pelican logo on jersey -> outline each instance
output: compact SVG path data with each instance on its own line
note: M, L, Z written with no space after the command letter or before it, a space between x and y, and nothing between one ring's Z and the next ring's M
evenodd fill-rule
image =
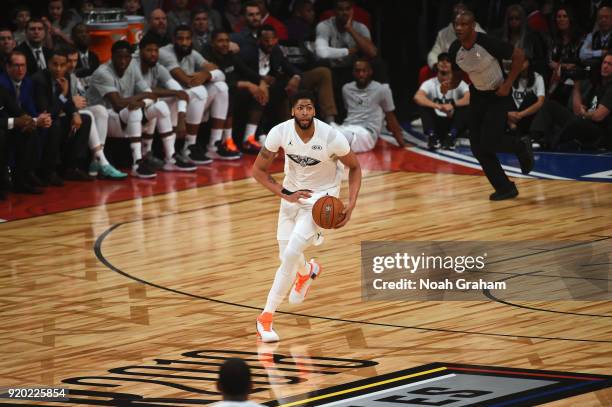
M309 166L313 166L320 163L321 161L310 157L297 155L295 154L287 154L290 159L296 163L303 167Z

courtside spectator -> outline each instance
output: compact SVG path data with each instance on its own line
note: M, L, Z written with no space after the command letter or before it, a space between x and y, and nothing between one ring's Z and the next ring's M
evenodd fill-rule
M5 70L5 66L9 56L16 46L13 36L12 32L8 28L4 27L5 28L0 28L0 71Z
M606 3L602 3L597 12L597 29L588 34L580 50L580 59L584 65L592 67L593 70L598 71L603 56L608 50L612 49L612 5Z
M27 22L26 29L26 40L15 48L24 54L27 60L27 74L30 76L39 71L47 68L47 60L51 54L51 50L44 46L46 31L45 25L41 19L33 18Z
M343 86L343 97L347 112L347 117L341 125L332 123L333 127L340 131L347 139L353 151L357 153L369 151L374 148L383 127L383 121L386 120L387 126L401 147L405 146L402 130L394 112L395 108L391 91L388 85L372 80L373 72L372 67L368 59L361 58L355 61L353 72L355 80Z
M63 186L63 179L77 181L88 181L92 178L80 168L85 167L88 157L88 144L90 129L92 122L90 116L80 114L74 104L70 89L70 81L66 74L67 64L67 52L61 48L53 51L49 59L47 68L36 73L32 78L36 90L35 95L35 100L37 111L50 113L53 122L46 135L45 148L46 153L43 157L41 165L43 173L40 179L47 180L50 185L57 186ZM59 167L56 163L62 163Z
M603 59L600 70L600 78L583 99L582 93L581 80L575 80L572 103L573 112L553 100L546 101L544 105L536 116L531 127L532 138L536 140L543 140L548 148L555 149L568 142L573 143L573 148L589 150L600 148L612 149L612 54L608 53Z
M162 46L172 43L171 33L168 29L168 25L166 13L162 10L158 8L153 10L150 15L148 21L148 30L147 32L154 36L155 41Z
M200 8L193 11L192 15L191 26L193 34L193 49L202 54L206 46L210 40L210 29L209 12L205 8Z
M559 6L553 14L553 20L551 32L551 41L549 48L548 64L551 71L551 76L548 89L550 97L555 100L567 107L572 93L574 83L572 76L581 68L579 54L580 48L582 44L583 38L575 20L573 10L566 6Z
M30 9L26 6L21 5L16 7L13 13L13 23L15 26L13 33L14 39L17 45L20 44L26 40L26 27L27 23L31 18L31 14Z
M427 138L429 149L435 149L440 147L449 148L454 147L456 138L467 126L467 107L469 103L469 86L462 80L457 88L450 90L444 95L441 90L441 82L449 80L452 74L450 57L448 53L440 53L436 65L438 75L423 82L414 97L414 101L418 105L424 131Z
M190 0L174 0L172 10L167 13L167 31L170 33L174 33L176 27L183 25L189 26L192 22L192 18L191 11L189 7Z
M31 132L27 131L23 132L17 131L9 136L9 143L15 146L16 152L16 164L13 187L16 192L32 194L42 193L38 188L48 185L35 174L35 170L39 167L40 161L38 152L39 145L43 145L42 151L43 159L47 157L50 151L46 147L51 144L39 141L40 135L37 131ZM34 85L31 78L27 76L26 56L22 52L14 51L9 57L6 68L6 73L0 74L0 85L7 90L9 94L16 102L23 112L29 116L35 118L36 127L42 129L49 128L52 123L50 115L45 112L38 114L34 101Z
M63 43L68 44L72 44L71 33L72 27L80 21L80 17L74 14L72 10L67 10L65 6L64 0L49 0L48 5L48 13L47 17L43 17L43 21L45 24L47 30L47 34L51 39L53 47Z
M94 51L90 49L91 39L90 35L85 24L79 23L74 26L72 30L72 38L75 46L79 53L79 58L75 73L77 77L82 80L86 86L93 72L100 66L99 58Z
M514 105L507 114L509 128L517 131L519 136L528 135L531 124L536 113L540 110L544 103L546 93L544 79L533 67L530 60L526 58L523 64L523 69L520 75L514 83L512 89L512 96Z

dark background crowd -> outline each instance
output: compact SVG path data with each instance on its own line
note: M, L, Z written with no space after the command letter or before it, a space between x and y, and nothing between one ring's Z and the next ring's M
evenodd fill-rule
M321 22L337 15L338 2L330 0L257 0L261 17L260 26L271 26L286 59L304 72L301 86L305 86L307 72L320 65L330 69L333 74L333 101L321 106L325 121L341 123L347 113L341 91L343 85L356 78L353 64L360 58L369 60L375 81L388 84L393 93L395 113L401 122L412 120L422 115L415 95L425 80L436 77L448 59L445 54L453 35L452 21L460 7L474 12L478 29L524 49L530 65L525 68L525 84L515 89L516 112L508 117L508 130L532 134L534 141L546 149L556 149L564 142L574 149L599 151L609 149L612 132L609 115L593 124L597 139L575 140L553 127L565 113L556 105L545 105L544 100L553 100L578 118L585 119L591 103L595 107L611 94L604 88L610 81L601 75L611 45L612 5L606 0L592 1L578 0L468 0L461 2L450 0L403 1L399 0L359 0L347 2L352 11L352 20L359 23L359 35L352 35L355 40L338 55L338 46L325 58L320 58L328 50L319 47L317 35ZM79 24L92 8L109 7L125 8L127 14L145 16L145 32L152 32L160 46L172 43L175 28L186 25L193 30L193 48L204 50L214 30L222 29L230 33L232 43L246 44L261 32L252 27L244 2L239 0L63 0L40 1L26 0L2 2L6 12L0 16L0 70L5 71L12 50L22 50L27 57L27 76L34 76L38 70L48 66L49 61L41 64L37 58L49 58L46 52L64 43L79 49L78 69L83 68L81 59L87 51L84 41L79 40ZM43 115L30 122L10 122L9 127L46 128L52 118ZM79 162L68 160L65 179L80 179ZM16 192L37 192L25 174L17 174L21 187ZM52 162L55 151L42 151L38 169L55 165L45 161L46 153ZM26 40L37 35L44 55L38 55ZM581 108L577 107L574 89L575 82L583 82ZM40 33L29 32L28 19L40 21ZM206 10L206 24L196 21L194 10ZM163 10L166 27L156 27L159 8ZM313 81L324 81L326 76L317 71L312 74ZM41 184L62 184L60 179L45 179ZM316 45L316 50L302 51L307 42ZM334 37L347 33L330 33L329 45L333 47ZM61 144L63 149L76 151L79 147ZM446 109L434 99L430 107ZM294 77L288 76L286 86L291 88ZM307 58L328 59L322 64ZM537 119L538 110L545 110L546 114ZM319 96L326 96L319 83ZM93 125L84 117L84 127ZM269 96L274 101L277 95L271 92ZM240 145L242 138L234 136ZM90 146L92 153L98 147ZM454 105L458 100L448 100Z

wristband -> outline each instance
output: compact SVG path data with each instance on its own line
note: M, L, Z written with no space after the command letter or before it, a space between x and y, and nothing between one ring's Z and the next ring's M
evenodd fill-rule
M178 112L180 112L185 113L187 108L187 103L185 100L179 99L177 103L177 108Z

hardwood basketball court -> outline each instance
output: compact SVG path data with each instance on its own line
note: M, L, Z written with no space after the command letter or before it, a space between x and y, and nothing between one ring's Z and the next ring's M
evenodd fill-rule
M477 241L600 241L612 238L612 190L607 183L533 179L516 179L520 194L514 201L489 202L490 187L483 176L461 175L440 166L439 173L410 171L410 153L379 146L375 153L363 155L364 177L359 203L347 228L327 232L324 245L311 249L306 255L319 259L325 269L302 306L282 305L274 324L282 339L278 345L258 345L253 324L264 302L279 261L275 235L279 201L249 177L115 202L29 217L0 224L0 387L68 387L72 402L41 402L0 399L0 403L28 405L195 405L218 399L214 382L219 363L226 357L241 356L248 360L255 378L253 400L264 403L436 362L606 375L612 365L612 310L610 302L542 301L509 305L484 299L480 301L365 302L361 298L360 242L367 240L426 241L442 240ZM608 388L546 404L558 406L612 406L612 391ZM241 170L248 169L252 160L243 160Z

